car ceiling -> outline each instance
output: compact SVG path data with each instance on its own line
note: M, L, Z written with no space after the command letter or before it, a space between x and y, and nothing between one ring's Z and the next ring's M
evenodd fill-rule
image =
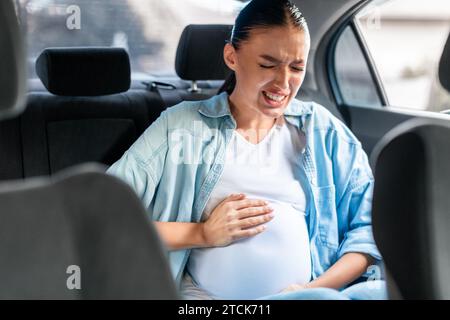
M353 7L359 4L371 1L363 0L292 0L297 5L304 15L307 20L311 35L312 41L311 49L313 50L317 49L318 44L324 35L335 22L349 10Z
M314 71L315 54L320 42L329 29L347 12L354 7L370 1L371 0L290 0L297 5L305 17L309 27L311 38L311 45L310 54L308 59L307 74L310 74L305 79L304 87L315 89L317 86L315 82Z

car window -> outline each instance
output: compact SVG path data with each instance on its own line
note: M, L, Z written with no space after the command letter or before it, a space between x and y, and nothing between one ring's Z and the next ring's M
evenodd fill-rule
M350 105L370 107L381 107L382 103L379 97L378 91L368 64L360 45L351 26L347 26L340 35L337 41L334 54L334 73L340 102L346 105Z
M392 0L390 1L376 1L358 14L355 21L366 44L381 80L390 105L392 106L432 111L440 111L450 108L450 94L441 87L438 78L438 66L441 55L450 31L450 4L448 0Z
M21 23L27 36L28 56L28 71L31 78L36 77L34 67L35 60L42 50L48 47L95 46L112 46L125 48L130 56L133 78L138 78L145 75L175 75L174 62L179 38L184 27L189 24L207 24L211 23L222 24L232 24L240 9L245 5L245 1L225 0L107 0L15 0Z

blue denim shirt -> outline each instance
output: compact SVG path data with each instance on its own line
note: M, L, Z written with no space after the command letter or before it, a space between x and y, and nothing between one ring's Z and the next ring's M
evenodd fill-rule
M164 111L156 121L150 125L142 135L119 160L108 169L108 173L119 177L131 185L141 199L154 221L173 222L199 222L208 199L222 172L224 165L226 147L237 124L229 111L228 94L224 92L207 100L199 101L185 101ZM284 112L286 120L300 128L306 134L306 146L303 152L300 176L306 192L308 221L313 279L319 276L347 252L367 253L379 261L381 257L374 243L371 226L371 206L374 181L367 157L358 140L344 124L323 107L313 102L304 102L293 99ZM179 286L190 252L187 250L170 251L168 255L173 276Z

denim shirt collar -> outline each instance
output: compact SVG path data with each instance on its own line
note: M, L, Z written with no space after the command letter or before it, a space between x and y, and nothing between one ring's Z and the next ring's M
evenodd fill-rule
M199 113L205 116L213 118L228 116L232 117L228 101L228 95L226 92L222 92L211 99L203 101L199 109ZM298 117L310 114L312 113L311 105L302 102L294 98L289 104L285 110L283 115L290 116L296 116Z

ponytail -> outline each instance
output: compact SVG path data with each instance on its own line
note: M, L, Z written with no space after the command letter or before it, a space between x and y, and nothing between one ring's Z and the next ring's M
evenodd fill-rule
M236 77L234 72L231 72L219 90L218 93L219 94L223 92L227 92L229 96L232 93L235 87L236 83Z

